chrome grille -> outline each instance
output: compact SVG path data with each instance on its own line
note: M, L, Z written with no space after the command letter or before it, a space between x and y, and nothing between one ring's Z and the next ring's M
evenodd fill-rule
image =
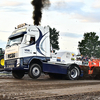
M15 59L13 60L9 60L5 61L5 66L6 64L7 68L12 68L16 66L16 64L17 60Z

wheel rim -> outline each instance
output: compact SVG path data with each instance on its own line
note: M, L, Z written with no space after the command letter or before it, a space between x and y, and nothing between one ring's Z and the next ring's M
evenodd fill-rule
M34 67L32 71L32 72L34 76L38 76L40 72L38 68L36 67Z
M72 69L71 72L71 76L72 78L76 78L78 74L77 69Z
M1 59L1 65L4 66L4 59Z

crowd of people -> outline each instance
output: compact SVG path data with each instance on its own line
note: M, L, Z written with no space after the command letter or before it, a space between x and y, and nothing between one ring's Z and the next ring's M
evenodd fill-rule
M82 61L82 64L88 64L89 60L93 58L94 57L91 58L83 56L81 56L77 58L78 61Z

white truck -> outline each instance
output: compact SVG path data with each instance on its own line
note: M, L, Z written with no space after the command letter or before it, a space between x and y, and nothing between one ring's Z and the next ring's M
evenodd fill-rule
M52 78L66 78L71 80L75 80L79 78L82 73L81 69L77 63L75 63L75 58L71 56L75 56L70 54L72 53L65 52L67 53L60 53L55 54L56 58L57 59L53 60L54 58L50 56L50 50L49 27L36 26L32 25L23 24L19 25L15 28L14 32L9 36L8 41L6 46L4 60L5 58L5 65L4 67L5 71L12 71L12 74L15 78L20 79L25 75L23 74L28 74L31 78L35 79L40 77L41 73L43 73L47 74ZM62 58L63 56L64 58L63 60ZM60 55L62 54L62 57ZM68 60L69 59L71 60Z

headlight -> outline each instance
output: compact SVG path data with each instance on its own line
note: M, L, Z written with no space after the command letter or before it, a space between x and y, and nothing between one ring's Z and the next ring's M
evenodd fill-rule
M21 66L20 65L20 59L17 59L17 67Z

